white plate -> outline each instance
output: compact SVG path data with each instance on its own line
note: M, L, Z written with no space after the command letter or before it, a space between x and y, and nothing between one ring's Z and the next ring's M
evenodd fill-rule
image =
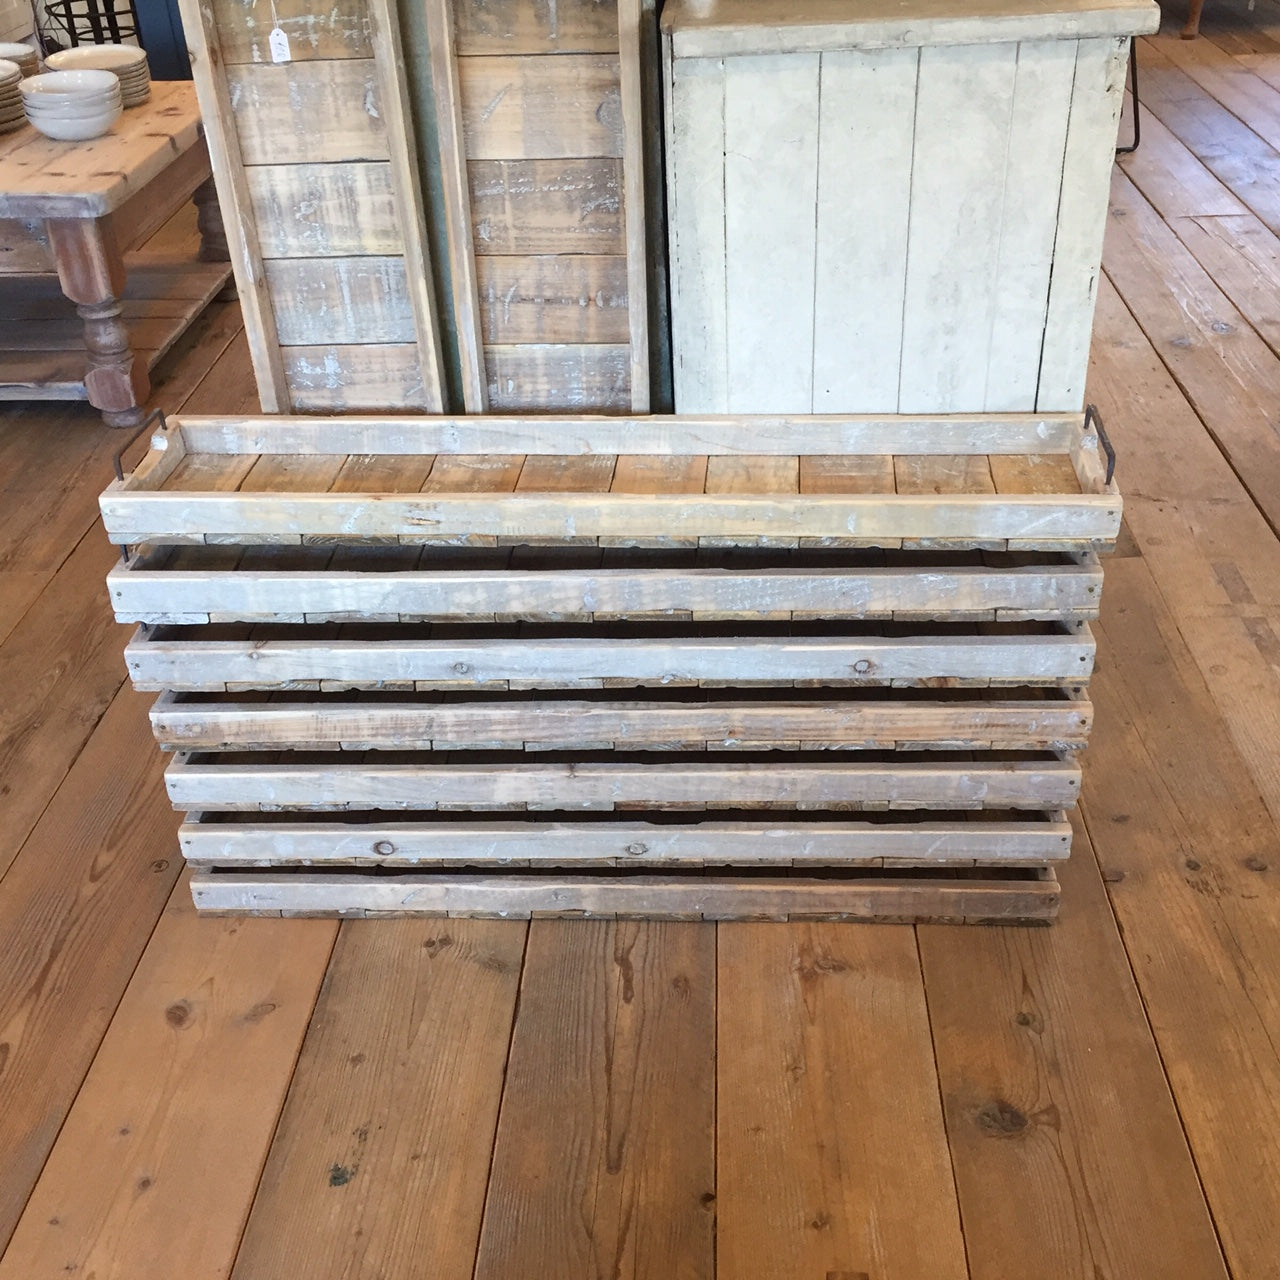
M119 88L119 81L113 72L102 70L78 70L74 71L56 71L26 78L21 83L21 92L28 98L45 96L54 97L73 97L97 94Z
M54 53L47 58L46 65L55 71L89 69L107 69L122 75L137 69L145 69L147 65L147 56L145 51L138 47L109 44L104 45L82 46Z

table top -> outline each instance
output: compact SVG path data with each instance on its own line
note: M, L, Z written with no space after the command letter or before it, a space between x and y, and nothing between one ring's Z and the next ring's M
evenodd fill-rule
M663 9L662 28L672 41L675 57L713 57L791 52L816 52L829 49L903 47L1097 37L1126 37L1155 31L1161 14L1153 0L669 0Z
M29 124L0 138L0 217L17 219L54 218L96 218L112 211L163 171L204 136L193 86L190 82L155 82L149 102L125 110L106 135L85 142L60 142L45 137Z

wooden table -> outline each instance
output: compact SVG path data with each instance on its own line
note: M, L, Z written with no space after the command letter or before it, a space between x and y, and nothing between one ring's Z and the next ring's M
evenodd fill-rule
M139 424L150 389L149 371L227 282L231 272L194 90L188 82L157 83L147 105L126 110L106 136L79 144L48 140L29 125L0 140L0 399L88 399L113 427ZM194 198L199 211L200 249L189 261L164 260L126 270L125 254L151 237L185 202Z

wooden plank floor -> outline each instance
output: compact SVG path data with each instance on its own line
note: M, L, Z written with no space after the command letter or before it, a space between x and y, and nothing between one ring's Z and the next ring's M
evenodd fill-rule
M1280 482L1280 2L1210 0L1200 41L1178 42L1179 11L1142 47L1143 147L1117 169L1090 387L1119 448L1129 530L1107 571L1094 735L1059 923L1042 930L887 926L200 920L192 912L142 697L122 687L125 628L113 626L101 576L113 561L93 509L119 442L84 405L0 409L0 1019L0 1280L293 1280L297 1277L819 1280L1254 1280L1280 1273ZM203 413L256 411L256 396L235 306L215 305L161 368L156 403Z

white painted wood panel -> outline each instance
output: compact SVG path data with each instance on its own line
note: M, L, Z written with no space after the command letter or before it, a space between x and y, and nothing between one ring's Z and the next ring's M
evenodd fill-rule
M818 158L818 55L734 58L725 62L725 201L726 307L728 318L728 412L809 412L812 402L815 237L814 213Z
M1068 117L1075 75L1076 41L1060 40L1019 46L999 230L993 314L989 333L983 408L994 411L1032 411L1035 404L1054 250Z
M668 126L675 141L668 151L668 184L672 304L672 347L676 401L684 412L724 412L728 402L727 318L725 309L724 62L692 60L676 62L668 82Z
M1057 237L1037 400L1037 407L1078 408L1083 402L1089 350L1108 203L1109 188L1128 58L1128 40L1100 39L1079 42L1067 139Z
M873 52L857 50L825 52L821 58L820 114L812 406L816 414L857 403L870 412L897 412L901 345L919 49Z
M929 48L921 49L899 396L899 412L950 412L985 407L987 353L997 294L1004 284L997 277L1001 219L1017 63L1017 45Z

